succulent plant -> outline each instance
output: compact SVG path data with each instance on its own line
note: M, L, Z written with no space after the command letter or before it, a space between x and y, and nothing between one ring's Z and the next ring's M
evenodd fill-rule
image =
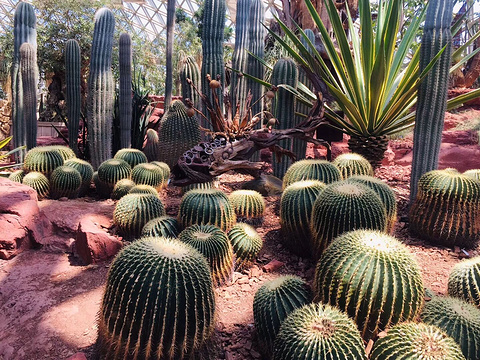
M142 163L135 166L132 170L131 177L133 181L137 184L142 185L149 185L158 190L159 190L168 183L168 177L169 176L165 177L166 173L164 169L159 166L155 164L149 163Z
M120 147L127 148L131 146L131 135L132 113L132 41L130 35L127 33L122 33L119 38L119 94L118 92L119 107Z
M93 167L86 161L77 158L73 158L65 161L64 166L72 167L77 170L80 174L82 178L82 183L79 192L79 196L85 195L89 189L92 181L93 175Z
M344 180L351 176L356 175L363 175L374 176L374 171L369 161L362 156L358 154L354 153L345 153L336 157L332 164L338 167Z
M263 216L265 211L265 200L261 194L253 190L235 190L229 195L229 199L232 205L237 217L246 218L259 218Z
M283 178L283 190L289 185L295 182L305 180L317 180L327 184L341 180L341 174L339 169L334 165L326 160L311 159L301 160L294 163L289 167Z
M105 197L109 197L115 185L119 180L123 179L130 178L131 174L131 168L129 164L123 160L119 159L111 159L103 162L98 168L98 177L97 182L95 182L97 188L97 192Z
M114 200L118 200L122 197L129 193L129 192L135 185L135 183L130 179L120 179L115 185L111 194L111 198Z
M451 247L456 246L471 248L480 240L480 182L460 173L453 169L433 170L421 176L418 185L418 193L410 209L409 219L411 231L423 238L433 243Z
M146 163L149 161L148 160L145 154L141 151L137 149L131 148L124 148L126 149L121 149L117 151L118 152L114 155L114 159L120 159L125 161L130 165L132 169L137 165L142 163Z
M397 219L397 204L395 194L391 187L380 179L375 178L371 176L363 175L356 175L348 178L348 181L357 182L365 185L375 191L382 201L385 207L387 215L387 232L392 232Z
M198 189L213 189L214 187L214 183L212 182L205 182L203 183L196 183L181 187L181 193L184 194L191 190Z
M372 360L414 359L443 360L465 360L460 347L454 340L438 327L421 323L408 322L395 325L393 328L389 329L387 335L377 340L374 345L370 358Z
M22 169L21 169L13 171L9 176L8 179L15 182L22 183L22 181L25 175L25 171Z
M192 83L201 93L201 84L200 69L194 57L192 56L186 56L181 62L181 67L179 72L179 76L181 85L182 99L189 99L194 103L194 107L198 109L201 105L200 97L194 89ZM191 80L190 84L187 79Z
M156 195L158 198L159 194L158 191L153 187L150 185L136 185L130 189L129 192L131 194L149 194Z
M37 98L38 76L37 53L37 46L26 42L21 45L19 50L20 54L20 72L23 90L23 114L26 131L26 141L27 149L31 149L35 147L37 143Z
M64 162L70 159L76 158L76 156L73 150L70 148L66 146L58 145L50 145L52 146L47 146L47 148L58 151L61 155L64 161Z
M37 147L32 149L26 154L23 166L26 172L33 171L41 172L43 174L48 178L55 168L63 165L64 161L59 151L53 149L49 147Z
M152 162L158 160L160 155L159 152L159 139L157 131L153 129L147 129L146 132L146 142L143 151L147 158L149 162Z
M179 223L185 228L194 224L209 224L217 226L224 231L228 231L234 224L236 220L235 213L226 195L222 191L214 189L200 189L198 190L192 190L186 193L182 198L180 205L178 216Z
M50 192L50 186L48 178L43 174L39 172L33 171L25 175L22 180L22 183L33 188L37 193L38 199L42 199L48 197Z
M175 218L168 216L162 216L157 218L153 219L146 223L142 230L142 236L147 237L151 236L156 237L177 238L181 231L180 226Z
M449 276L448 283L448 293L450 296L460 298L475 305L480 309L480 257L474 257L474 258L462 261L454 266Z
M312 292L307 283L297 276L288 275L281 276L271 281L267 282L256 291L254 298L253 305L254 321L258 339L265 354L271 354L275 338L277 335L283 322L291 312L312 301Z
M336 238L327 249L317 263L314 284L314 290L315 300L335 306L344 311L355 321L363 338L367 341L374 337L379 332L402 321L409 321L415 319L420 312L424 301L424 290L421 273L418 265L406 247L392 236L378 231L364 230L356 230L344 234Z
M443 297L434 296L430 301L426 303L421 316L422 321L428 324L435 325L444 331L457 342L460 346L464 355L467 360L478 360L480 355L480 310L473 305L460 299L449 297Z
M82 182L82 178L80 173L75 169L71 167L67 166L60 166L55 169L52 173L50 179L50 190L52 198L57 199L62 197L73 198L77 198Z
M153 161L149 163L157 166L161 168L164 172L164 178L168 180L168 179L170 176L170 167L165 162L157 161Z
M314 255L317 259L333 239L342 233L357 229L367 229L385 231L387 222L386 217L386 210L380 198L373 190L362 184L345 181L340 181L329 185L318 196L313 207L311 221L312 240Z
M127 194L118 201L115 207L113 215L113 222L118 228L120 233L128 239L139 237L144 226L147 222L155 218L165 215L165 209L159 197L155 195L145 194Z
M362 341L354 324L348 316L337 309L328 305L322 304L310 304L297 309L290 314L283 323L275 340L273 360L296 360L300 359L317 360L332 360L345 359L366 360L367 356Z
M228 233L228 237L233 248L234 253L236 257L235 268L238 271L250 267L255 260L263 245L263 242L260 236L252 226L244 223L237 223L232 227Z
M471 177L477 180L480 180L480 169L472 169L465 171L463 174Z
M81 52L79 44L75 39L69 39L65 45L64 57L65 59L65 99L67 111L67 120L69 145L76 154L78 154L78 136L81 112Z
M98 348L101 356L106 359L180 359L184 360L189 359L209 340L213 331L215 315L215 300L209 268L205 259L199 252L177 240L160 238L144 238L124 248L116 257L110 267L105 291L98 319Z
M310 231L311 215L315 201L320 193L325 189L326 185L322 182L315 180L307 180L295 182L287 186L283 192L280 203L280 222L283 234L283 242L293 252L300 256L311 257L313 252L311 229Z

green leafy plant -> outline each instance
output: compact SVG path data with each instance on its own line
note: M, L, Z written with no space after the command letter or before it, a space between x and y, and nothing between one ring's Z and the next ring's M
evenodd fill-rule
M6 160L13 154L21 150L26 149L26 145L22 146L20 146L12 150L5 153L1 153L0 156L0 163L2 163ZM13 136L10 136L0 141L0 151L4 151L3 150L9 143L12 140ZM17 164L5 165L0 166L0 171L11 167L15 167L21 165L16 163Z

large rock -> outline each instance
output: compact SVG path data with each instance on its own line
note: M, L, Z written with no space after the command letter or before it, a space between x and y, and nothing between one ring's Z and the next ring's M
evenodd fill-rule
M469 169L475 169L480 168L480 146L459 146L456 144L446 143L441 145L440 155L438 167L440 169L450 168L454 168L461 172L463 172Z
M479 141L479 135L477 130L464 130L460 131L446 130L448 131L443 131L442 136L442 143L452 143L458 145L478 145Z

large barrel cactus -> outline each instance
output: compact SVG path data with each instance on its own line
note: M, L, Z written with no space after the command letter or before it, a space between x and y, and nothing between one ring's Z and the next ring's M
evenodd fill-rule
M450 274L448 280L448 293L450 296L460 298L475 305L480 309L480 257L476 257L471 259L465 260L455 265Z
M106 286L98 319L98 348L101 356L106 359L118 360L129 359L152 359L185 360L193 358L194 354L203 347L213 332L214 323L215 299L208 265L204 257L191 247L174 239L154 238L144 238L129 245L120 252L110 266Z
M275 338L278 333L283 322L291 312L312 301L312 293L310 288L307 283L297 276L288 275L279 277L272 281L267 282L257 290L254 297L253 306L254 320L258 338L263 351L268 355L272 352Z
M121 33L119 40L119 95L118 93L119 107L120 143L121 148L129 148L131 144L132 106L132 47L131 38L128 33Z
M41 172L43 174L48 178L55 168L63 165L64 160L60 153L56 150L52 149L49 147L37 147L28 151L24 162L23 167L26 172L33 171Z
M435 295L425 306L421 315L421 318L425 323L437 326L444 331L457 342L460 346L464 355L467 360L476 360L480 359L480 310L473 305L460 299L448 297L442 298Z
M433 243L451 247L456 246L471 248L480 240L480 182L460 173L453 169L434 170L422 175L418 183L418 189L417 196L411 207L409 216L410 222L410 229L419 236Z
M142 163L135 166L132 170L131 177L133 181L137 184L149 185L159 190L166 185L168 181L168 177L165 178L165 173L163 169L158 166L154 164L148 163Z
M69 146L78 155L78 136L81 112L81 58L80 47L77 41L73 39L67 41L65 48L65 71L66 93L67 118Z
M235 270L240 271L249 267L253 264L263 245L263 242L260 236L252 226L245 223L238 223L232 227L228 233L228 237L232 246L236 258L235 265Z
M23 93L23 113L26 130L26 141L27 149L31 149L36 146L37 130L37 97L38 77L37 54L36 46L26 42L20 46L20 65Z
M50 190L50 186L49 181L45 175L39 172L34 171L30 172L23 177L22 182L25 185L32 187L36 192L39 200L43 199L49 196Z
M118 181L117 181L111 193L111 198L114 200L118 200L122 197L129 193L129 191L137 184L130 179L122 179Z
M310 304L302 307L291 313L283 323L277 336L274 345L274 351L273 360L297 360L301 359L316 360L332 360L345 359L366 360L367 356L362 341L354 324L348 316L337 309L328 305L320 304Z
M263 217L265 210L265 200L261 194L253 190L235 190L229 195L229 199L238 218L254 219Z
M333 162L334 165L338 167L344 180L351 176L356 175L363 175L374 176L374 171L369 161L362 156L358 154L354 153L345 153L337 156Z
M338 168L331 163L325 160L312 159L302 160L296 162L289 167L283 178L283 190L289 185L295 182L305 180L317 180L327 184L341 180L341 174Z
M315 300L335 306L344 311L355 321L363 338L367 341L375 337L377 333L399 322L413 320L419 315L424 301L424 290L420 268L406 247L396 239L384 233L368 230L356 230L342 235L335 239L327 249L317 263L314 284Z
M386 210L380 198L373 190L362 184L345 181L341 181L328 185L318 196L313 206L311 222L312 240L314 255L317 259L335 237L345 232L358 229L367 229L385 231L387 223Z
M77 198L82 182L82 177L80 173L75 169L71 167L62 165L64 166L57 167L52 173L50 179L50 187L52 198L57 199L62 197L73 198Z
M157 218L153 219L146 223L142 230L142 236L145 237L153 236L156 237L177 238L181 231L180 226L175 218L168 216L162 216Z
M77 158L73 158L68 160L64 162L64 166L72 167L79 172L82 178L82 182L79 191L79 196L85 195L89 189L92 181L93 175L93 167L86 161Z
M119 159L111 159L102 163L98 168L98 175L97 182L95 182L97 189L97 191L101 196L109 197L115 185L119 180L123 179L130 178L131 174L131 167L126 161Z
M231 278L233 271L233 250L226 234L219 228L213 225L199 225L195 224L188 227L181 232L178 237L179 240L191 246L200 252L207 260L210 266L213 282L216 285L221 285Z
M120 159L125 161L130 165L132 169L137 165L142 163L146 163L149 161L148 160L145 154L141 151L137 149L129 148L125 148L117 151L115 155L114 154L114 159Z
M465 360L460 347L454 340L438 327L421 323L408 322L399 324L388 330L387 335L377 340L373 347L370 359L373 360L415 359L436 360Z

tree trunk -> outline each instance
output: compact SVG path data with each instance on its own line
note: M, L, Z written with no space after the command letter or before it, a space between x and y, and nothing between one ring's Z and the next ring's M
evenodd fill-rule
M167 32L166 55L166 69L165 92L165 103L164 108L167 109L170 103L172 98L173 80L173 63L172 59L173 51L174 29L175 21L175 10L176 0L168 0L167 5Z

